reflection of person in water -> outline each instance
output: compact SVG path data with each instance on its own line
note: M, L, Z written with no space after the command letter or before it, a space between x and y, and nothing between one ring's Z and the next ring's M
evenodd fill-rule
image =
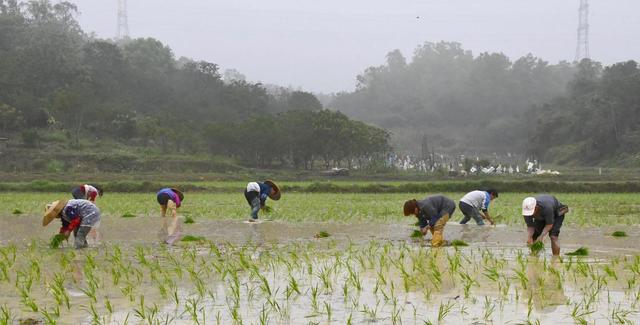
M468 242L488 242L490 237L492 233L487 231L476 231L476 229L469 227L459 227L460 229L460 240L462 240Z
M249 225L249 232L245 234L247 234L247 243L257 245L261 245L265 243L264 235L263 231L261 227L265 225L254 223L253 223Z
M567 300L564 290L562 279L558 276L562 273L561 260L557 257L553 257L549 266L545 270L544 261L541 261L538 257L530 256L527 266L527 276L530 284L525 292L527 298L521 300L526 303L531 296L535 310L544 313L550 313L555 311L557 307L565 304Z
M181 207L181 205L184 200L184 196L182 192L173 188L162 188L157 194L157 201L160 205L161 208L162 226L160 233L161 238L164 243L171 245L180 238L181 234L180 224L179 223L177 213L177 209ZM167 215L167 211L169 211L169 215Z

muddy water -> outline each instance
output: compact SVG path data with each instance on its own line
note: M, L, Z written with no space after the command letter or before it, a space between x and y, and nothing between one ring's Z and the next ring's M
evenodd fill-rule
M409 225L290 223L268 221L258 224L246 224L241 221L205 221L183 225L183 233L205 237L216 245L182 243L174 247L158 245L158 218L104 218L100 226L101 241L82 251L47 249L44 243L56 231L57 223L43 229L38 216L0 216L0 249L4 249L3 263L10 265L11 245L15 245L17 258L8 272L8 279L0 280L0 306L10 310L14 322L27 318L45 320L44 311L51 313L56 304L50 285L55 274L66 274L65 288L71 302L71 311L63 307L55 319L65 324L101 322L115 324L130 323L231 324L240 319L246 324L268 324L346 323L349 318L353 324L422 324L427 321L444 324L500 324L539 320L543 324L572 324L582 317L591 323L607 323L617 320L614 316L640 323L640 287L635 279L640 276L640 243L635 239L640 233L640 227L624 227L629 237L620 239L609 236L616 228L562 229L563 252L587 245L591 251L591 257L559 260L547 256L529 257L524 245L525 229L510 227L481 227L449 223L445 230L446 239L464 239L471 247L432 250L426 242L407 238L413 227ZM25 287L26 279L34 281L27 299L16 289ZM91 278L97 279L96 300L89 297ZM112 260L117 249L125 262L118 268ZM38 304L38 312L30 311L26 303L31 299ZM332 235L327 239L313 238L321 229ZM97 267L90 271L87 255L92 255ZM157 262L158 268L142 263L140 257ZM115 283L113 269L125 274ZM468 276L469 288L466 292L463 274ZM68 264L59 262L67 255L71 256ZM526 278L526 284L521 283L518 272ZM298 290L293 290L292 279L297 283ZM40 264L34 272L34 261ZM29 246L34 238L37 245Z
M410 241L408 234L416 228L408 223L404 224L294 223L267 221L257 224L248 224L241 220L213 221L199 220L194 224L182 224L183 234L202 236L216 243L230 242L235 244L252 243L256 244L273 243L282 243L303 240L312 240L319 231L327 231L335 240L351 240L357 242L372 240ZM575 228L563 227L560 238L563 251L572 251L581 246L588 246L592 253L599 255L612 253L635 254L640 252L640 226L620 226L618 227L591 227ZM450 221L445 228L445 238L449 240L461 239L473 246L502 248L513 247L523 247L526 240L526 228L501 225L493 226L460 225ZM158 242L159 218L147 217L125 218L104 217L99 228L102 243L121 244L150 244ZM55 219L48 227L42 227L40 216L9 216L0 217L0 244L27 242L36 239L49 240L57 231L60 225ZM617 230L624 230L629 237L615 238L610 234Z

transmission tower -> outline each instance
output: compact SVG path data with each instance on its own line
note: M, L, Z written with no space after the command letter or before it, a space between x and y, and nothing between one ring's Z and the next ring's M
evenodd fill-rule
M590 58L589 47L589 25L588 21L589 11L589 7L588 0L580 0L579 13L579 22L577 32L577 44L575 57L575 61L578 62L585 58Z
M127 0L118 0L117 31L117 39L124 39L129 38L129 33L127 13Z

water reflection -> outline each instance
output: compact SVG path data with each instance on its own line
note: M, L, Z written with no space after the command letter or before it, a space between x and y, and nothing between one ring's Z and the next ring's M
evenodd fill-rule
M560 258L555 255L550 261L545 258L541 258L536 256L530 256L527 265L527 273L529 284L526 293L526 298L531 297L534 309L541 313L552 313L560 306L565 304L567 300L562 279L562 262Z

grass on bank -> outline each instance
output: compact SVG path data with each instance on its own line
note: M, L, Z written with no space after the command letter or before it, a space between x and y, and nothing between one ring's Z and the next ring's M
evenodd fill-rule
M415 218L402 216L402 208L404 201L414 198L421 199L430 193L396 193L374 194L334 193L295 193L283 192L282 197L279 201L268 200L268 204L273 207L273 212L268 217L274 221L297 222L375 223L388 223L407 224L415 222ZM571 209L565 220L565 226L600 226L635 225L640 218L640 196L635 194L560 194L555 194L561 202L568 205ZM230 193L221 193L185 192L185 199L177 214L187 216L201 223L207 220L246 220L250 213L250 209L242 193L241 189ZM138 217L158 217L161 209L156 201L155 192L141 193L119 193L108 192L96 202L104 218L119 217L129 213ZM12 215L14 209L20 209L25 216L41 216L43 204L60 198L71 197L67 192L33 193L3 193L0 197L0 216ZM500 223L525 227L521 212L521 203L523 198L537 193L505 193L492 202L490 210L494 215L501 215ZM465 193L464 192L442 193L457 202ZM451 220L456 221L463 217L457 209Z

